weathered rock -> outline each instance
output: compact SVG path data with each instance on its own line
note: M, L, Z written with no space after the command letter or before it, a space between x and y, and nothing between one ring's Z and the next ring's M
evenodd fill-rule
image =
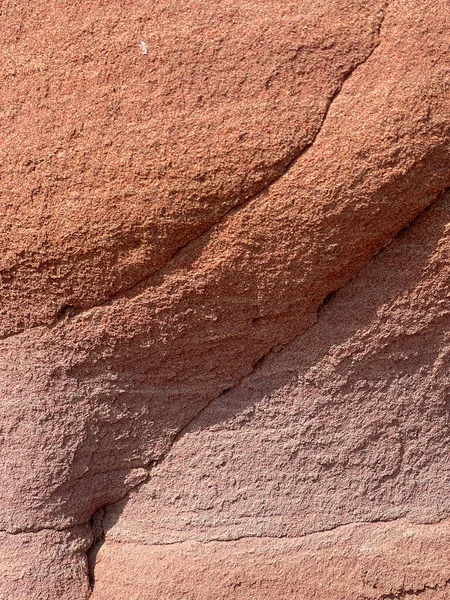
M92 541L91 527L86 525L64 531L50 530L43 530L39 532L10 534L4 532L0 533L1 556L0 561L0 599L5 600L27 599L34 600L44 600L51 598L69 600L80 600L88 597L90 593L90 582L87 576L87 560L86 553Z
M422 600L448 600L450 580L450 529L448 520L436 525L409 524L402 520L386 524L377 523L348 525L329 532L299 538L281 539L272 538L246 539L227 542L186 542L174 545L145 545L133 543L108 543L103 549L97 567L98 581L91 600L147 600L151 599L216 600L280 599L311 600L378 600L405 599L418 597Z
M108 535L98 557L97 586L98 599L114 590L114 598L221 598L244 598L257 589L257 598L385 598L409 589L440 590L450 578L448 558L449 538L448 521L442 525L417 528L415 523L435 523L450 517L449 466L450 302L450 195L446 196L372 261L357 278L325 305L317 324L282 351L273 353L241 384L212 403L191 423L162 464L153 470L150 481L125 501L109 507L104 522ZM348 523L373 523L382 521L393 522L382 526L365 525L340 531ZM122 586L113 573L127 571L129 563L134 563ZM433 562L445 547L443 562ZM330 536L320 533L340 528Z
M352 279L363 266L450 183L450 97L449 8L436 0L425 5L417 0L396 3L325 0L321 2L240 3L135 3L132 11L115 3L34 3L32 9L11 3L3 8L2 22L10 25L5 36L5 131L9 146L2 144L2 246L8 249L2 258L0 372L2 442L0 528L14 535L86 524L97 508L118 500L147 477L151 465L165 456L177 435L207 404L238 383L273 346L286 343L312 326L323 298ZM6 576L0 593L28 599L29 580L12 585ZM69 543L67 564L76 564L80 574L66 598L76 597L87 564L71 560ZM38 540L20 559L28 571L42 545ZM52 585L38 578L42 598L59 598ZM444 299L423 279L431 307ZM395 503L387 499L387 513L395 513ZM393 432L385 422L382 441ZM425 511L426 496L417 505ZM323 428L328 415L319 416Z
M2 293L0 337L37 324L54 322L67 305L80 309L93 306L149 276L166 262L175 251L283 173L287 166L314 140L331 101L350 72L369 55L376 43L385 0L312 0L253 3L190 0L182 3L164 0L134 2L132 10L116 0L107 4L97 0L84 7L82 2L40 2L25 7L16 2L2 8L2 98L6 144L0 149L3 215L0 232L4 249L1 259Z

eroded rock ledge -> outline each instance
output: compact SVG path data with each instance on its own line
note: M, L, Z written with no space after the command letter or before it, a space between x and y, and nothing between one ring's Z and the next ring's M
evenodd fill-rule
M272 600L282 598L283 580L296 600L304 584L310 599L359 598L445 597L449 576L444 564L415 554L440 552L448 539L448 242L450 167L450 9L441 2L340 0L259 2L134 2L7 3L1 6L3 103L1 263L0 419L2 444L0 518L2 551L0 597L80 600L91 595L87 555L94 542L91 519L102 508L105 543L98 548L94 598L204 598L241 598L255 587ZM362 538L370 540L380 566L395 561L395 576L338 581L336 570L365 568ZM317 565L324 569L320 582L306 574ZM128 580L116 578L120 565L126 566ZM211 573L224 568L230 573L212 580Z
M270 353L248 378L210 404L184 432L163 462L153 469L149 481L123 501L108 507L102 521L107 539L98 552L94 598L108 597L114 589L114 598L245 598L255 592L258 598L305 598L348 599L405 598L423 593L426 598L448 598L450 531L448 400L450 345L450 313L448 297L450 278L450 194L445 195L367 265L355 279L326 303L315 326L287 346Z

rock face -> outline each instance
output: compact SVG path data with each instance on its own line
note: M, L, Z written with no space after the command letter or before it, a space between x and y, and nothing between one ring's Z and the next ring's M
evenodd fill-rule
M449 600L450 531L448 521L443 521L438 525L412 525L400 520L391 524L355 524L311 536L281 540L273 538L244 539L225 543L218 541L203 543L187 542L174 546L135 544L108 544L102 551L102 560L98 567L100 579L92 598L96 600L114 598L134 600L152 598L171 598L221 600L225 598L244 600L254 597L269 600L276 598L299 598L303 600L342 600L414 598L419 595L422 600Z
M81 309L98 304L156 272L177 250L278 177L315 138L330 103L351 71L367 57L375 46L384 2L345 1L213 2L190 0L186 3L134 1L132 10L116 0L107 4L98 0L83 8L83 3L59 0L53 3L35 2L31 8L12 3L3 9L2 52L3 78L7 83L3 99L9 143L1 149L5 215L1 227L7 246L1 260L2 277L6 282L1 309L3 336L36 325L53 322L65 305Z
M150 480L127 499L108 508L104 519L106 542L99 552L95 598L250 598L325 598L329 599L394 598L428 589L433 598L449 597L450 565L449 426L450 310L448 301L450 278L450 194L446 195L368 264L358 277L325 305L317 324L282 350L273 351L243 382L211 403L186 429L164 461L152 471Z
M441 2L343 0L176 2L38 2L30 6L13 1L1 7L2 49L1 235L0 298L1 550L0 598L84 600L126 599L314 598L323 599L449 598L448 391L449 312L450 128L450 8Z

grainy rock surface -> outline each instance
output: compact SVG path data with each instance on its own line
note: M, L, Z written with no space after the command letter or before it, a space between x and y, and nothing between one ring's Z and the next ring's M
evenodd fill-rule
M2 7L1 36L3 131L9 141L0 150L4 215L0 230L7 246L0 263L3 281L0 334L6 335L40 323L51 323L66 305L84 308L95 305L157 271L181 247L282 174L291 161L314 140L331 101L350 72L367 57L376 43L384 1L322 0L244 2L237 0L216 2L199 0L178 1L92 2L58 0L54 2L8 2Z
M96 598L201 598L239 598L257 585L267 597L281 600L285 568L291 590L306 584L316 551L324 562L326 587L310 592L322 600L344 593L350 598L445 597L448 574L440 563L425 560L414 581L407 567L421 547L437 553L446 542L448 507L448 211L450 176L450 9L444 2L338 0L184 2L38 2L0 3L2 97L1 101L0 348L0 520L2 556L0 598L85 600L94 574ZM393 560L405 586L382 579L379 591L367 596L359 579L334 582L344 564L364 570L357 550L360 537L372 538L383 566ZM259 549L245 581L232 574L255 543ZM325 536L324 530L350 531L338 542L304 541L304 535ZM402 541L414 520L425 524L402 556ZM124 503L109 507L150 476L150 481ZM377 257L373 257L431 204L431 208ZM215 569L231 570L228 578L210 581ZM344 290L316 314L330 292ZM122 564L130 576L121 583L116 576ZM262 542L252 538L272 540L266 559ZM186 544L194 561L183 560ZM101 548L102 526L109 530Z
M87 551L92 543L91 526L87 525L71 528L64 531L44 530L37 532L9 534L4 532L0 534L1 557L0 562L0 599L7 600L23 599L38 600L52 598L64 600L79 600L89 597L91 585L88 576Z
M314 327L283 349L271 353L242 383L210 404L185 430L164 461L154 469L148 482L122 502L108 508L103 522L108 534L98 556L97 598L108 598L113 588L118 599L130 597L156 599L163 592L169 598L219 598L222 590L227 598L246 598L256 586L258 598L385 598L404 589L426 587L438 590L449 578L448 548L450 543L448 521L441 525L417 527L417 523L439 523L450 516L449 412L450 330L450 203L448 194L434 205L365 267L358 277L328 302ZM121 585L113 573L130 563L134 565ZM218 561L200 567L210 552ZM444 562L433 563L446 545ZM143 593L143 576L150 583ZM341 528L355 522L360 524L355 528ZM282 594L285 584L290 589L287 596ZM335 581L338 569L345 575Z
M205 599L212 600L257 598L263 600L283 599L306 600L387 600L417 598L424 600L447 600L450 596L450 524L446 520L438 525L412 525L402 520L389 524L375 523L350 525L311 536L283 539L270 538L244 539L227 542L214 541L204 544L197 542L185 542L177 545L107 544L97 568L99 580L91 600L144 600L161 598L191 600Z

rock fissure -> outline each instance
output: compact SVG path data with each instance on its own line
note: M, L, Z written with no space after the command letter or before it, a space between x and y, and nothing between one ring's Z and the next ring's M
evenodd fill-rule
M391 519L380 519L374 518L373 520L361 521L356 521L339 524L332 527L312 531L299 535L249 535L235 536L227 538L219 538L209 537L206 539L195 538L174 540L169 542L160 542L152 541L148 542L139 540L135 541L131 540L126 540L114 539L114 543L121 544L138 544L153 546L170 546L194 543L202 544L236 542L246 540L297 540L329 533L344 528L350 528L354 526L364 526L374 524L383 523L388 524L406 520L407 515L401 515L403 516Z
M121 499L107 504L102 507L102 516L101 521L103 524L108 508L121 502L147 482L153 468L163 463L176 443L183 437L186 432L212 404L220 400L221 396L230 392L238 387L273 351L279 345L275 345L255 362L251 371L242 376L236 384L222 392L218 396L214 397L178 431L164 455L153 462L147 478L128 490ZM427 211L433 203L438 201L450 188L445 188L410 222L402 227L384 247L388 246L405 231ZM90 579L95 581L95 557L106 539L102 528L103 535L94 544L95 550L89 549ZM332 528L311 533L305 535L315 535L341 527L352 525L382 522L392 522L405 518L406 514L396 519L390 519L386 521L382 519L375 519L371 521L359 521L343 524ZM317 320L310 328L315 327L320 316L322 307L332 304L338 292L351 282L347 282L342 288L338 288L332 291L326 296L317 310ZM403 439L401 443L399 462L393 473L383 476L382 481L388 481L396 478L401 472L405 450ZM247 537L243 536L227 540L213 539L208 541L236 541ZM175 542L155 544L153 545L170 545L184 543L180 540ZM385 249L383 248L370 258L372 260ZM305 335L305 331L294 339L298 339ZM246 536L250 538L259 536ZM94 514L98 513L99 508Z
M6 70L15 69L4 90L6 137L12 148L5 153L2 238L6 243L0 275L0 402L2 573L0 596L105 600L131 597L246 600L256 589L271 600L301 591L305 598L399 600L447 597L449 569L450 504L448 497L448 311L450 191L449 50L450 11L437 0L426 6L419 0L288 0L276 6L269 2L137 2L132 11L94 0L88 11L69 3L66 12L37 0L31 12L12 5L4 16L12 35L5 28Z
M208 230L204 231L198 236L190 240L180 247L161 268L150 276L152 278L164 271L182 252L199 238L205 236L219 224L223 222L230 216L238 212L252 201L265 193L276 183L289 173L292 168L298 161L302 157L312 148L323 127L330 109L346 82L356 70L367 62L381 43L381 31L386 15L389 0L386 0L384 7L376 33L376 41L372 48L366 57L347 72L339 85L328 101L322 121L311 142L304 147L286 166L281 173L262 188L257 193L246 199L241 203L233 207L208 227ZM120 291L101 303L87 310L95 309L100 306L105 306L117 299L129 294L135 290L141 292L143 283L148 281L150 277L145 277L128 288Z
M447 589L450 585L450 578L441 583L432 585L433 584L426 584L421 587L417 588L403 588L397 592L393 592L379 596L378 595L377 600L402 600L406 598L411 598L418 597L428 592L434 592L441 591Z
M259 358L255 363L251 372L246 374L231 388L225 390L218 396L213 398L179 430L164 455L153 462L152 468L162 464L170 453L175 444L181 439L189 428L214 403L220 400L221 396L237 388L264 360L278 346L274 346L264 355ZM106 504L102 509L101 524L102 522L102 534L101 538L97 539L93 545L94 549L90 548L88 552L90 568L90 580L95 582L95 558L105 540L105 532L103 528L103 524L108 508L121 502L140 487L146 483L148 477L129 490L121 499L111 503ZM334 530L341 527L383 522L393 522L403 519L407 516L403 515L395 519L390 519L386 521L382 519L374 519L370 521L356 521L338 525L329 529L322 530L295 537L304 537L310 535L314 535ZM423 213L429 209L433 202L438 200L450 188L446 188L439 193L434 200L417 215L411 222L406 224L402 229L397 232L387 246L390 244L414 223ZM405 449L403 439L401 445L399 462L393 473L383 476L382 480L387 481L394 479L401 473ZM339 288L329 293L318 308L317 313L317 319L320 319L321 307L332 304L338 291L344 288ZM266 537L270 540L270 536L243 536L225 540L217 539L211 539L207 542L234 541L256 537ZM184 543L183 539L166 543L155 543L151 545L172 545ZM300 338L307 332L304 332L294 339ZM151 476L150 470L147 477ZM377 254L383 251L382 248ZM311 327L316 325L317 321ZM375 254L371 260L377 255Z
M189 240L175 251L166 263L150 274L145 276L127 288L122 289L103 301L97 304L85 309L72 305L65 306L61 309L53 322L48 324L37 324L4 336L0 336L0 340L5 340L19 336L25 332L42 327L51 328L58 325L66 318L74 319L79 316L101 307L109 305L118 299L125 297L132 297L134 291L138 296L142 291L142 286L162 273L188 247L206 235L218 225L223 222L229 217L248 205L251 201L267 192L272 186L286 176L302 156L306 154L313 146L323 127L330 109L346 82L356 70L367 62L381 43L381 30L385 19L389 1L386 0L375 35L376 41L368 54L345 74L341 82L329 99L320 125L313 137L312 141L302 148L300 152L294 156L278 176L273 179L254 194L236 205L222 215L197 236Z
M92 516L89 522L92 534L92 542L86 552L88 575L90 588L93 589L95 582L95 567L96 557L105 539L104 521L107 505L100 507Z

